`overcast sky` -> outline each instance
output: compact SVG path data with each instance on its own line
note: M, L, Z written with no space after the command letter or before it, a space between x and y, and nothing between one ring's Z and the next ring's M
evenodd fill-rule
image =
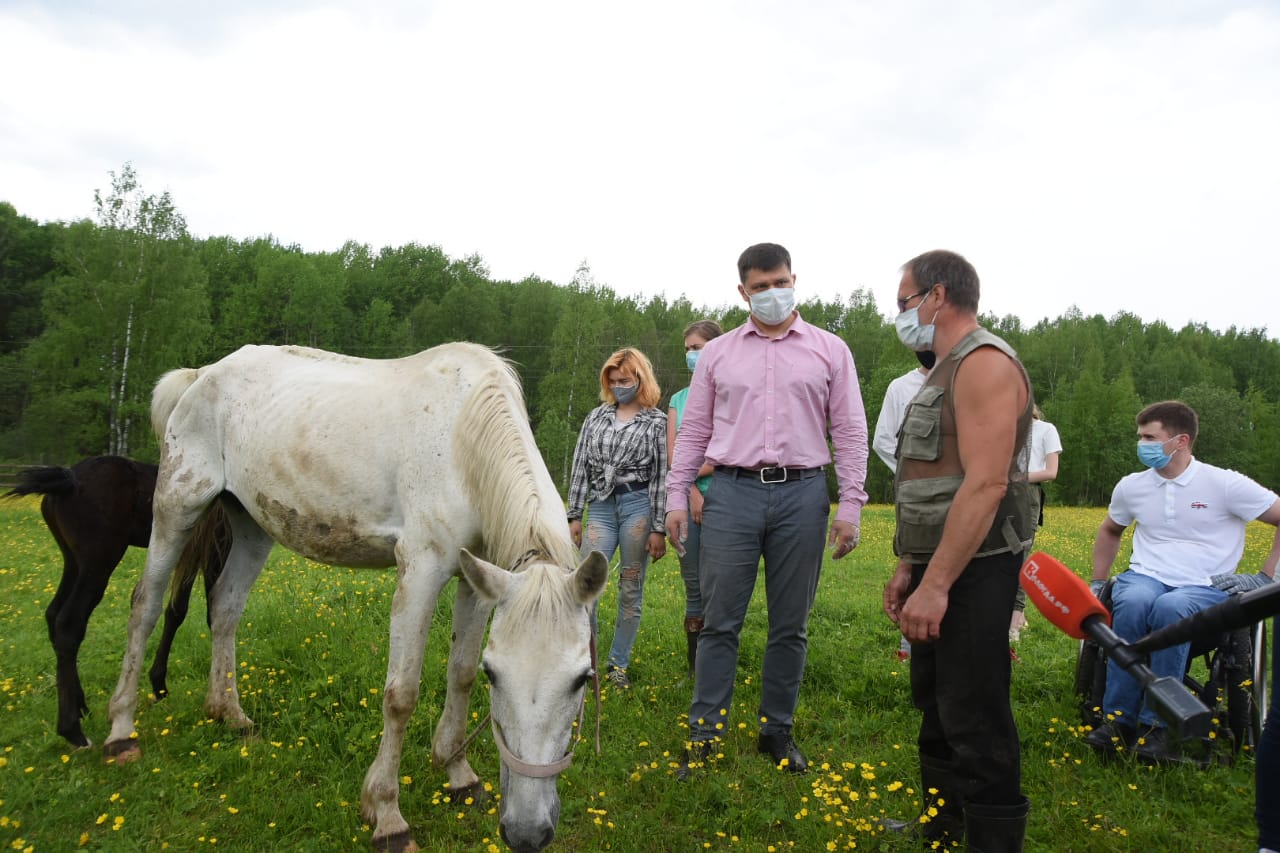
M983 281L982 309L1035 322L1078 306L1085 314L1131 312L1146 320L1280 330L1280 289L1274 261L1280 223L1280 3L1215 0L1065 0L1061 2L651 1L643 4L561 0L292 2L288 0L0 2L0 198L40 222L93 216L93 190L110 188L110 172L131 161L147 193L169 192L196 237L269 235L312 251L336 250L348 239L371 245L438 244L453 258L478 252L496 279L533 275L566 284L583 261L612 290L717 305L736 300L736 255L754 241L780 241L792 251L800 299L870 289L889 314L902 262L927 248L952 248L973 260Z

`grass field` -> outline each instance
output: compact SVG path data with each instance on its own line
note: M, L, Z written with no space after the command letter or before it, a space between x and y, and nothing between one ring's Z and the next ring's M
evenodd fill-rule
M253 590L239 634L239 685L246 712L259 724L257 737L242 739L200 713L210 654L201 595L175 645L167 700L140 702L137 723L143 759L128 766L105 765L99 748L74 752L56 733L54 662L42 614L60 578L61 559L32 499L0 502L0 845L4 850L346 850L367 848L370 831L359 815L360 782L376 751L394 573L324 568L278 549ZM601 756L585 741L559 783L563 809L554 850L739 850L748 851L899 850L909 846L877 829L881 816L914 817L920 805L914 739L919 716L909 702L907 670L893 659L898 633L879 610L880 591L891 570L891 508L868 508L860 549L838 563L828 561L811 621L809 661L794 730L814 769L799 778L777 770L755 752L754 721L765 623L760 593L749 616L723 757L693 783L674 782L691 687L684 675L683 594L676 560L670 555L651 568L644 618L631 669L634 691L604 694ZM1032 613L1014 669L1013 700L1022 738L1024 789L1033 802L1026 849L1050 851L1252 850L1253 760L1250 754L1203 769L1100 762L1084 745L1071 689L1076 643ZM401 806L423 850L501 851L495 803L470 807L449 801L443 774L428 763L430 737L442 700L450 592L446 590L428 646L422 698L405 744ZM91 712L84 729L99 744L107 732L106 705L119 671L131 590L146 553L134 549L125 559L89 627L79 662ZM1102 510L1050 508L1038 545L1084 573ZM487 733L469 749L472 764L496 789L498 757ZM1252 524L1244 565L1254 571L1269 545L1271 529ZM610 587L601 607L602 646L607 647L616 600ZM486 694L474 692L474 721L484 716Z

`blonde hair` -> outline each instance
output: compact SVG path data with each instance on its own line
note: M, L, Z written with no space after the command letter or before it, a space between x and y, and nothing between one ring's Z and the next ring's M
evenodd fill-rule
M637 400L643 408L654 408L662 396L650 361L640 350L628 347L615 352L606 361L600 371L601 401L607 404L616 404L617 401L609 387L608 372L613 368L633 375L638 382Z

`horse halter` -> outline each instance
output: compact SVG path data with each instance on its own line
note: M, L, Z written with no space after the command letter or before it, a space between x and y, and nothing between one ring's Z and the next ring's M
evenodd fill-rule
M535 779L548 778L556 776L571 765L573 754L573 738L565 755L557 761L545 764L530 764L519 759L509 749L499 727L495 723L492 727L493 736L501 757L510 771L522 776Z
M491 727L496 746L509 771L528 778L552 778L571 766L574 746L578 736L576 732L572 733L565 755L557 761L544 764L527 763L515 756L506 743L499 726L494 722ZM599 714L600 694L599 680L596 674L596 655L595 636L593 631L591 642L592 672L594 677L597 712L596 735L596 752L600 752ZM473 732L450 757L449 762L464 752L467 747L482 730L485 722L491 722L492 716L490 711ZM530 549L515 561L510 571L514 573L525 563L544 553L539 549ZM579 708L577 728L580 732L585 714L586 699L585 693Z

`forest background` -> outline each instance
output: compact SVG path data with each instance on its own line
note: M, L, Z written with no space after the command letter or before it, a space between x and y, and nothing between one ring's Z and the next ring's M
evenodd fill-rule
M450 258L437 246L414 243L378 249L350 241L334 252L307 252L271 238L192 237L171 196L146 194L133 168L126 164L95 197L95 219L39 223L0 201L0 460L61 465L106 452L154 461L158 450L147 419L151 388L165 370L214 362L245 344L296 344L372 358L397 358L449 341L470 340L500 348L519 368L538 445L563 494L581 420L599 401L598 370L610 352L633 345L650 356L666 399L688 383L681 332L690 321L710 316L729 329L746 321L745 306L726 285L724 305L697 307L684 298L624 297L594 279L585 261L572 282L492 280L481 256ZM1028 327L1018 317L997 315L988 304L980 320L1019 351L1047 420L1057 425L1064 449L1059 478L1046 486L1050 504L1104 506L1117 479L1136 469L1134 415L1146 403L1178 397L1196 408L1202 421L1196 457L1244 473L1274 489L1280 482L1280 344L1267 335L1265 317L1247 317L1259 326L1216 331L1195 323L1178 330L1125 311L1109 318L1074 310ZM845 299L802 301L801 315L846 340L855 357L870 426L874 424L888 383L915 365L875 298L891 300L897 281L885 281L877 294L858 288ZM888 469L871 463L867 486L873 503L891 499ZM665 274L660 247L646 247L635 260ZM1156 283L1134 285L1135 302L1159 294ZM1249 306L1247 293L1222 293Z

